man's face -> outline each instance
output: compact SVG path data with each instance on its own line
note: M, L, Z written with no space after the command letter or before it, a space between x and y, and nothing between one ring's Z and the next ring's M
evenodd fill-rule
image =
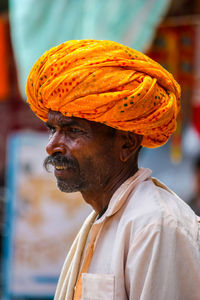
M89 191L103 187L110 179L114 171L114 165L116 153L114 144L115 138L115 130L102 124L88 121L83 119L72 117L65 117L60 112L50 111L48 115L48 120L46 124L50 131L50 138L46 150L49 156L46 160L45 165L52 164L54 167L54 174L57 180L57 184L59 189L64 192Z

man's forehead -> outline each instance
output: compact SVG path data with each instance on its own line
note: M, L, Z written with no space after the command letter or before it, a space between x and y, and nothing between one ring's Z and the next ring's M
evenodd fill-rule
M74 117L70 117L64 116L61 112L55 111L50 110L48 114L48 119L47 123L49 124L53 124L51 123L58 125L62 124L66 124L77 123L85 125L88 124L89 126L89 121L81 118Z
M111 132L113 135L113 131L116 131L116 129L112 128L98 122L90 121L86 119L82 118L72 117L63 116L61 112L55 111L50 110L48 114L48 120L46 123L47 127L48 125L53 126L58 126L62 127L64 126L77 125L89 130L89 129L95 132L96 132L100 131L101 133L106 132Z

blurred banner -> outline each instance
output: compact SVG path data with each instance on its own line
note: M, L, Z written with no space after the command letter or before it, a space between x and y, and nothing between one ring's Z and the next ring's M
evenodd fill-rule
M90 209L83 201L79 193L66 194L61 192L57 189L55 180L52 174L47 173L42 167L43 161L45 157L45 146L47 142L47 134L21 132L11 137L8 144L8 158L7 186L8 190L6 202L6 223L4 235L5 237L3 261L4 269L3 299L6 300L16 297L20 298L27 297L31 297L36 300L39 297L53 297L61 267L71 244L83 221L90 211Z
M26 79L33 64L41 55L44 51L65 41L76 39L97 39L110 40L122 43L132 47L140 51L145 51L150 44L154 35L155 30L162 19L169 6L171 0L96 0L58 0L54 1L44 0L40 1L30 0L9 0L9 5L12 42L16 59L21 93L25 99L25 89Z
M156 37L150 51L147 54L152 58L156 60L170 72L171 72L179 83L182 91L181 102L182 109L178 119L176 132L173 135L171 139L171 157L173 162L180 162L182 155L181 151L182 137L181 139L182 126L186 126L191 123L192 123L200 137L200 57L200 16L187 16L185 17L171 17L158 28Z
M200 139L200 16L199 18L199 23L197 27L196 26L196 31L195 50L195 54L194 58L195 58L194 72L195 76L194 81L194 88L192 96L193 110L193 120L194 126L198 133Z

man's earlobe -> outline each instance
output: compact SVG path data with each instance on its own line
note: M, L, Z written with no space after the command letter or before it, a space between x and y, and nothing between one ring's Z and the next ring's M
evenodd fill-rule
M122 146L120 154L120 159L123 163L124 162L128 161L130 157L134 156L138 151L141 145L142 139L142 137L143 136L132 133L127 133L125 138L124 143Z

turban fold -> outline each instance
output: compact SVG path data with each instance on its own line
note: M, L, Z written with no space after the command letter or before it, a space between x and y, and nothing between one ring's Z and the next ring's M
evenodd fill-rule
M87 40L71 40L51 49L42 55L32 68L28 77L26 90L27 96L27 100L31 108L40 119L47 122L49 110L58 111L68 118L72 116L86 119L92 121L99 122L120 130L134 132L143 136L142 143L144 147L154 148L162 145L167 142L170 136L176 129L176 119L180 106L180 87L171 74L158 64L145 55L135 50L117 43L109 41Z

